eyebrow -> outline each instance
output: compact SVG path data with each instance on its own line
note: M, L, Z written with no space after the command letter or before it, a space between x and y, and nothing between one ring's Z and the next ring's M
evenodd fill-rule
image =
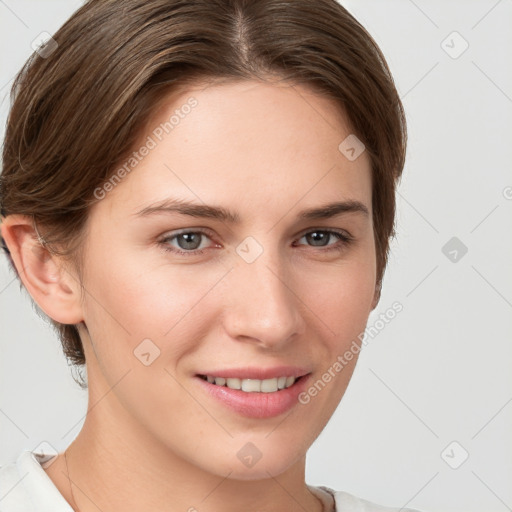
M169 198L159 202L149 205L133 214L138 217L145 217L157 214L169 214L176 213L198 218L210 218L233 224L239 224L241 220L238 213L230 211L222 207L218 206L199 204L179 199ZM353 213L360 213L366 216L370 215L368 209L362 202L355 200L346 200L344 201L332 202L316 207L303 210L297 215L298 219L305 220L313 220L328 219L342 214Z

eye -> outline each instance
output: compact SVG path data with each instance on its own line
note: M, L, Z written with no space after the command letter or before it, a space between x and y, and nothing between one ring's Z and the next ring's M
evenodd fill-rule
M305 238L307 242L313 244L312 247L320 247L318 248L327 247L324 251L337 250L342 250L353 241L353 237L346 232L342 231L327 229L316 229L306 232L300 239ZM339 243L327 245L327 241L334 237L338 239Z
M181 255L189 256L202 254L205 251L202 249L198 249L201 244L201 242L204 237L208 237L208 233L204 231L184 231L164 238L159 242L165 251ZM178 248L177 248L168 244L172 241L176 241Z
M205 237L210 239L209 232L201 230L184 231L163 237L158 243L166 252L170 252L182 256L194 256L204 254L204 247L200 248ZM344 249L353 241L353 237L344 231L328 229L315 229L304 233L298 240L304 239L315 248L319 248L324 252L335 250L340 251ZM338 243L332 244L326 243L333 238L338 240Z

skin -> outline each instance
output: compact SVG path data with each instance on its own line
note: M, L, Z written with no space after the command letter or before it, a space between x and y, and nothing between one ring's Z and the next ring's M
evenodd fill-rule
M230 410L204 393L193 376L201 370L243 366L270 367L285 364L309 367L315 383L362 332L378 300L376 289L376 260L371 207L371 168L367 153L350 162L337 147L351 132L341 109L330 100L302 86L246 81L193 89L167 99L147 126L155 128L193 95L199 103L123 180L90 210L87 224L86 265L83 282L86 292L81 301L78 277L74 270L36 243L30 219L13 214L5 219L1 229L26 288L44 312L59 322L79 325L87 362L89 410L83 427L67 452L76 506L73 502L62 453L45 470L67 501L82 511L188 511L302 511L321 512L321 504L305 484L306 452L328 422L344 394L356 362L357 356L306 405L296 404L290 413L267 419L249 419ZM241 216L240 225L167 213L137 219L133 214L145 206L170 196L228 208ZM362 202L371 214L349 213L326 220L298 220L300 210L347 198ZM161 238L185 229L207 228L211 234L199 238L202 255L182 256L164 251L162 246L191 251L182 239L158 243ZM322 229L345 230L355 239L339 251L325 249L343 244L334 234L321 245L303 235ZM238 255L235 248L250 235L263 247L263 252L251 265ZM147 367L133 354L134 349L147 337L160 348L160 355ZM245 467L236 454L248 442L255 444L263 456L252 468Z

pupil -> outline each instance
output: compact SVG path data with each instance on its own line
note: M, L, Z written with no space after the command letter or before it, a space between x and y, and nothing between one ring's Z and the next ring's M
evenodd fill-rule
M181 234L179 239L177 240L185 240L184 244L180 243L179 244L182 249L193 249L191 250L197 249L197 247L201 244L197 242L199 242L200 234L196 233L184 233L186 234ZM193 238L195 237L196 239L195 244Z
M305 236L309 237L308 242L313 242L313 246L315 243L319 241L321 242L326 240L328 235L327 233L317 232L313 232ZM320 246L325 245L325 243L323 244L319 243Z

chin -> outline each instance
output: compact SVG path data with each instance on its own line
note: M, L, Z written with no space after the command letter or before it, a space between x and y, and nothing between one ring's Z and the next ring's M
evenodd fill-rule
M250 481L265 480L277 476L283 473L291 466L292 462L289 464L283 464L282 462L274 464L264 464L261 459L256 465L251 468L240 468L240 463L236 468L232 468L225 473L229 475L230 480Z
M261 446L261 451L256 447L258 442L253 443L249 441L243 444L241 448L237 445L241 444L236 442L237 447L228 455L227 451L232 449L227 447L219 453L218 446L210 451L211 457L200 463L204 470L222 477L228 476L229 480L251 481L267 479L282 474L304 457L305 453L298 453L290 448L284 451L282 443L280 450L278 445L274 446L267 440L265 447Z

